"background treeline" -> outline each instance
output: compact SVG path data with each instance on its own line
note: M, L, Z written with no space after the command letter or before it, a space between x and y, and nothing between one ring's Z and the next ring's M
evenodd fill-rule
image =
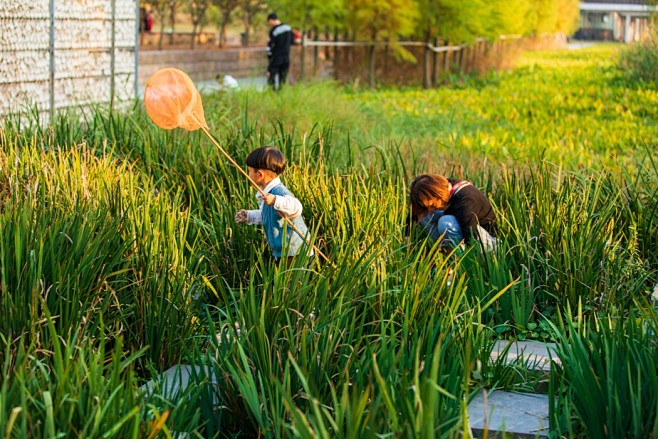
M579 2L574 0L332 0L180 0L157 0L142 2L143 6L151 12L157 25L155 31L164 36L165 30L173 37L176 26L177 14L189 13L193 36L205 27L215 27L219 35L218 44L224 46L227 40L227 29L234 26L243 28L243 43L248 44L252 30L265 24L265 16L268 11L276 11L283 20L293 26L299 28L306 37L349 40L396 42L405 39L430 42L440 40L458 44L471 42L478 38L491 38L500 35L520 35L569 34L576 30L579 14Z

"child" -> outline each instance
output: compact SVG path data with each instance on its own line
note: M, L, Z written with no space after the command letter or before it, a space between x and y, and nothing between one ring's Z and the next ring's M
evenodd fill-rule
M441 246L451 249L459 245L462 241L468 244L478 239L485 250L490 251L494 249L497 240L492 236L494 229L496 217L489 201L484 194L469 182L464 180L448 179L440 175L432 174L422 174L415 178L410 187L410 197L412 212L412 217L434 241L441 239Z
M300 202L281 182L278 176L284 171L286 164L283 153L274 147L266 146L252 151L248 156L246 161L250 177L261 189L265 193L257 192L256 197L259 206L258 210L239 210L235 216L236 223L263 224L266 237L276 262L280 261L285 246L283 240L285 236L287 248L287 257L297 256L305 242L305 238L301 237L282 217L287 217L306 238L307 228L301 215L303 208Z
M235 91L240 90L240 86L237 80L233 76L229 75L225 75L217 74L215 80L221 87L224 90L230 91L233 90Z

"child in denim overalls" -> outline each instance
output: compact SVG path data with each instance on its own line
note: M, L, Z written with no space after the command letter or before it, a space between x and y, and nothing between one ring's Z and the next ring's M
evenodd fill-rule
M265 146L251 152L246 161L250 177L263 191L264 195L259 192L255 195L260 209L254 210L240 209L235 216L236 223L262 224L268 244L277 263L284 257L292 257L298 255L302 247L306 247L307 234L307 227L301 215L303 208L301 202L281 183L279 176L284 170L286 166L285 158L282 152L273 147ZM290 220L304 237L298 233L284 220L284 216ZM287 248L287 253L283 255L283 250ZM284 236L287 241L284 246ZM309 255L313 254L311 249Z

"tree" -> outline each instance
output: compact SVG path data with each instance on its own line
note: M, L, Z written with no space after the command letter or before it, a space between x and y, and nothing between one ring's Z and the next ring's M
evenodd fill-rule
M376 46L378 42L385 41L389 43L397 56L410 60L415 60L411 54L403 48L396 44L401 36L413 35L419 15L418 6L415 0L347 0L348 22L359 39L364 39L371 43L368 50L369 74L369 84L372 89L375 85L375 64Z
M170 39L169 44L173 46L174 40L175 29L176 21L176 13L178 8L181 4L183 0L166 0L169 12L170 23L171 27Z
M531 33L537 36L554 32L557 20L556 0L533 0L529 17L529 21L528 25Z
M159 51L163 49L164 31L167 13L168 0L153 0L145 4L151 7L151 12L155 14L157 20L160 24L158 47Z
M273 0L268 3L273 11L276 11L279 16L287 23L294 27L301 29L302 35L307 36L312 29L318 35L321 28L326 30L333 29L335 33L344 28L346 12L344 0L300 0L296 1L286 0ZM305 47L302 47L301 54L301 74L303 78L305 68L306 52ZM317 46L315 50L317 56Z
M210 0L191 0L188 4L188 9L190 13L193 27L192 33L191 48L194 49L195 47L196 36L198 32L202 27L207 9L210 3Z
M580 18L580 11L579 0L556 0L556 14L557 18L555 27L553 31L557 33L561 33L565 35L571 35L577 30Z
M441 2L434 0L418 0L418 9L423 12L419 18L417 30L415 34L416 38L422 39L427 45L424 52L423 67L423 88L429 88L432 83L430 62L432 57L436 74L437 56L436 52L431 53L430 46L436 44L438 39L445 36L439 34L441 23L444 18L443 11L441 9Z
M239 0L239 5L242 12L242 19L244 27L244 33L243 44L248 46L250 38L250 31L253 24L253 19L258 13L266 10L267 6L263 0Z
M436 28L438 36L454 43L469 43L480 37L492 36L495 32L494 27L490 4L487 0L438 0L436 7Z
M497 0L491 3L494 20L493 24L495 33L499 35L525 35L530 32L529 19L531 16L531 7L532 3L527 0Z
M238 0L212 0L213 5L215 5L219 11L218 30L219 37L218 42L218 47L225 47L227 38L226 32L228 23L230 23L231 15L236 8L240 5Z

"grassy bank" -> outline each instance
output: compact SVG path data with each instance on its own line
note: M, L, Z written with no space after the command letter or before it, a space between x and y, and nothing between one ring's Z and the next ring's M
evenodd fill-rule
M284 151L292 164L282 178L302 202L316 242L332 262L298 259L292 267L273 267L260 230L234 223L235 209L254 205L253 190L200 133L158 130L138 107L124 115L107 115L101 110L85 117L65 116L49 129L9 117L0 130L0 367L0 432L7 437L68 436L151 437L185 431L197 436L362 437L389 434L432 437L456 435L465 428L465 408L471 395L481 387L527 388L509 368L492 366L487 357L497 337L557 341L563 366L551 374L552 429L563 434L593 436L604 423L609 435L644 437L655 433L656 369L656 315L649 299L658 268L658 162L655 155L658 93L626 81L614 67L614 46L585 51L532 53L517 70L430 91L341 89L329 84L290 87L279 94L248 91L203 97L210 129L239 163L254 148L269 142ZM405 232L407 183L422 170L467 177L489 194L499 215L500 249L486 256L475 249L454 260L426 242L410 242ZM139 387L157 373L179 363L206 365L189 393L172 401L159 386L146 394ZM583 370L592 382L581 388Z

